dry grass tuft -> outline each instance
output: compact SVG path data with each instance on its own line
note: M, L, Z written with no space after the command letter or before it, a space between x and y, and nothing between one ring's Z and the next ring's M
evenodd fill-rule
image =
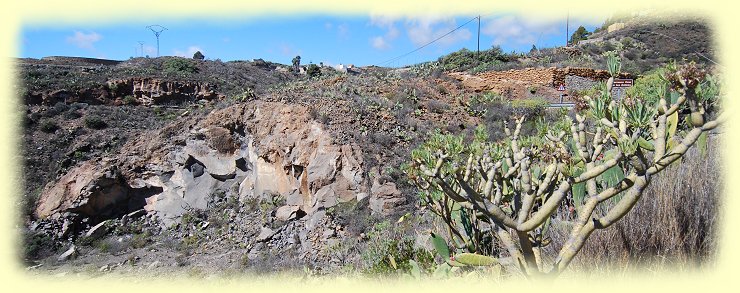
M636 268L659 269L668 267L681 270L703 267L713 263L717 248L717 233L720 215L720 196L723 177L722 172L718 137L710 135L706 152L702 152L696 144L687 153L680 164L675 163L665 171L655 176L639 202L623 219L607 229L595 231L571 265L574 270L624 270ZM549 255L554 255L568 236L568 229L561 228L552 230L553 245L547 251ZM552 227L563 227L563 225L555 225Z
M237 147L237 146L233 139L229 130L221 127L210 127L207 132L207 136L209 145L220 153L227 154L233 154Z

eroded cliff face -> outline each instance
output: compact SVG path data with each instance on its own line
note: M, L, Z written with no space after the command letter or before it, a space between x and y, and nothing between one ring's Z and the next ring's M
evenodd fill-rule
M59 88L27 92L24 97L24 103L31 104L53 105L58 102L70 103L79 102L97 105L121 105L127 103L134 103L144 105L149 105L190 102L200 100L211 100L225 97L216 91L215 87L208 83L187 81L172 81L155 78L143 78L135 77L133 78L108 80L105 84L80 89L64 88Z
M201 100L210 100L223 97L215 91L214 87L207 83L180 81L170 81L152 78L130 78L128 79L111 80L107 82L108 87L111 91L112 96L117 99L114 101L123 102L120 99L127 96L133 97L137 103L145 105L160 104Z
M320 123L312 119L306 106L267 102L237 105L211 113L205 119L140 135L140 139L129 142L118 155L100 160L88 161L71 170L59 180L48 185L43 192L36 210L38 218L56 217L69 212L95 217L128 213L141 209L162 220L163 225L174 224L187 211L208 209L212 197L217 193L237 196L242 203L255 199L274 198L281 206L276 215L284 220L310 215L343 202L361 200L369 196L370 205L376 213L387 213L406 202L393 183L369 183L364 171L362 150L355 144L336 144Z

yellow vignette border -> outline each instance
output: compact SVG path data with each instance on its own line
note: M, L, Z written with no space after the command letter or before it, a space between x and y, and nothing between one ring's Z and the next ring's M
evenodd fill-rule
M284 17L321 15L364 16L373 14L398 16L434 14L456 15L476 15L482 12L495 11L523 14L528 17L544 18L561 16L567 12L572 16L599 16L604 18L617 10L635 10L649 8L664 8L705 17L712 24L719 62L724 73L725 89L728 98L727 111L735 114L738 86L731 82L737 80L737 51L737 34L733 27L738 27L738 19L730 2L712 0L699 2L682 0L669 2L628 0L611 2L583 1L468 1L461 3L450 1L339 1L335 0L286 2L282 1L148 1L134 0L109 3L87 0L71 1L26 1L6 5L0 13L3 22L0 46L0 124L0 167L1 202L4 213L0 213L0 253L3 259L0 271L8 290L19 291L30 289L76 291L82 288L102 288L113 291L128 291L133 289L202 291L212 289L242 290L309 291L415 291L489 290L494 291L516 289L534 290L541 289L572 292L573 290L616 291L636 290L645 291L702 291L723 289L732 281L737 268L738 254L731 245L738 240L734 224L738 224L738 200L732 196L738 192L738 184L731 179L738 178L737 157L729 154L727 147L738 143L737 126L737 115L731 115L724 132L724 166L725 186L722 201L720 243L714 267L700 271L678 273L669 271L652 274L629 273L618 277L610 276L582 278L571 275L551 283L527 282L515 280L501 282L482 279L419 282L396 280L383 281L334 277L301 281L291 276L275 276L267 278L205 280L201 279L154 277L130 275L121 278L106 276L92 280L71 275L63 278L30 275L19 263L18 210L15 202L20 192L21 172L19 152L22 134L18 128L21 115L17 110L20 100L13 93L14 76L12 58L18 55L22 42L20 34L22 27L28 25L50 27L60 24L123 24L127 21L161 18L176 19L216 19L237 20L253 17Z

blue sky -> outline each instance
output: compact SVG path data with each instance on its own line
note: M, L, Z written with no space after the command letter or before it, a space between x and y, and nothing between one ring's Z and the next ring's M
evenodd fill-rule
M155 24L168 28L160 35L160 56L192 56L195 51L200 51L209 59L219 59L223 61L263 59L288 65L294 56L300 55L304 64L322 62L329 65L341 64L399 66L434 60L440 56L464 48L475 50L477 45L477 20L472 21L458 30L417 52L390 63L382 63L411 51L439 37L472 19L475 15L447 16L404 16L396 17L370 14L365 16L286 16L275 18L263 17L239 20L188 19L164 20L158 22L116 23L100 25L23 25L20 37L20 57L39 58L46 56L79 56L122 60L141 55L157 56L155 35L145 26ZM526 18L515 14L482 16L481 25L480 49L486 49L498 44L506 51L528 51L535 42L540 48L564 45L565 39L565 17L549 19ZM570 17L570 33L581 24L591 31L602 24L603 20L581 20ZM144 41L143 55L139 42Z

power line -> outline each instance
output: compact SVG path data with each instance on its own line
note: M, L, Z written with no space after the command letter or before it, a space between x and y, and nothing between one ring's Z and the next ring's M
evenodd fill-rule
M540 45L539 47L539 42L543 34L543 32L541 31L539 36L538 37L536 43L535 41L535 46L539 52Z
M407 56L418 51L427 46L441 39L454 32L468 24L474 20L479 19L480 16L476 16L465 23L452 30L441 36L415 49L407 53L394 58L388 60L379 64L379 65L383 65L397 60Z
M566 18L566 36L565 34L566 39L565 46L568 47L569 45L569 13L568 11Z

